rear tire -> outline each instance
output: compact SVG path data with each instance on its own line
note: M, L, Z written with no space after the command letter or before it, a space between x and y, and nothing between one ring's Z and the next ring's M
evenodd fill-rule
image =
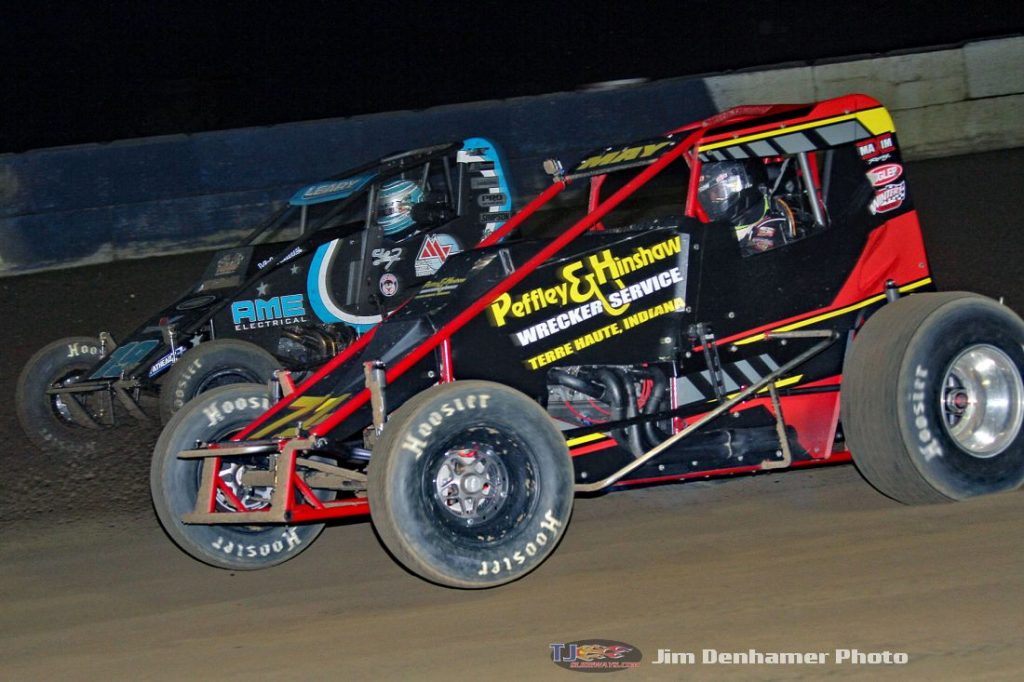
M268 383L273 377L273 372L282 365L272 354L252 343L235 339L219 339L203 343L185 353L171 368L162 382L160 394L160 414L162 422L166 424L174 414L193 398L204 392L220 386L242 383Z
M965 292L915 294L883 307L868 320L856 338L844 370L841 399L844 430L856 466L871 484L888 496L906 504L943 502L1018 488L1024 481L1024 381L1024 322L1009 309L989 299Z
M198 397L174 415L161 434L153 453L150 487L153 505L162 526L173 541L189 555L209 565L232 570L253 570L277 565L294 557L311 544L324 528L323 524L290 526L280 525L254 526L184 524L181 519L183 514L194 511L201 475L201 460L184 460L176 457L180 451L194 448L197 442L216 442L228 439L269 408L269 391L265 385L239 384L214 389ZM270 493L269 489L244 488L240 480L239 464L252 468L266 469L268 459L265 455L247 458L223 458L222 475L249 510L258 510ZM320 499L331 499L335 493L329 491L317 491ZM226 510L233 510L227 499L218 497L218 506L227 505Z
M486 588L513 581L535 569L555 549L569 522L573 499L573 468L564 439L543 409L523 394L502 385L481 381L462 381L435 386L414 397L393 414L371 458L368 476L368 492L372 521L382 541L400 563L419 576L442 585L464 588Z

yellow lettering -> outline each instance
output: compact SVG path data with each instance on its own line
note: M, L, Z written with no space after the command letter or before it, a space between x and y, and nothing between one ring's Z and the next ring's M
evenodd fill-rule
M507 293L502 293L495 301L491 303L488 310L491 321L495 326L500 327L505 325L505 318L512 304L511 296Z
M607 165L615 162L619 155L619 151L617 151L591 157L585 160L579 165L578 169L581 170L593 167Z

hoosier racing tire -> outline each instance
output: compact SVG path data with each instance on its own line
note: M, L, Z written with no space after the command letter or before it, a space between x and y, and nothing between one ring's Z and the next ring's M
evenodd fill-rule
M252 343L236 339L219 339L202 343L186 352L171 368L162 382L160 394L160 414L162 422L166 424L174 414L193 398L204 392L220 386L242 383L268 383L273 377L273 372L282 365L269 352Z
M251 422L269 407L269 390L265 385L235 384L214 389L194 399L174 416L162 431L153 453L150 483L152 502L160 522L168 536L184 551L201 562L228 570L252 570L270 567L291 559L310 545L324 528L324 524L250 526L185 524L181 515L194 511L201 478L202 460L177 458L179 451L194 448L198 442L216 442L225 440ZM221 462L221 476L250 512L265 506L270 490L243 487L238 467L267 468L267 456L255 456L247 458L224 458ZM226 496L218 494L217 509L227 511L236 510ZM319 495L332 496L331 491L317 491Z
M16 413L23 430L32 443L45 452L55 451L66 454L90 453L97 449L96 430L77 424L58 396L47 395L46 391L56 383L71 383L78 379L103 357L101 342L95 338L82 336L65 338L52 342L35 353L26 364L20 373L15 392ZM88 394L84 394L79 403L91 414Z
M380 539L398 561L415 574L440 585L461 588L487 588L514 581L538 567L552 552L568 527L573 501L573 469L565 441L545 411L526 396L503 385L483 381L460 381L432 387L412 398L391 416L369 462L368 493L372 520Z
M945 502L1018 488L1024 481L1024 383L1024 323L1014 312L990 299L964 292L918 294L897 300L876 312L857 335L844 370L841 397L843 427L855 464L866 479L883 494L906 504Z

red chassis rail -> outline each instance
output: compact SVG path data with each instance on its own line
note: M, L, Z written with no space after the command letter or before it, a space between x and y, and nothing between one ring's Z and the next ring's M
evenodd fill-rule
M700 161L697 148L700 143L728 137L726 133L716 134L714 129L731 122L741 122L765 114L799 109L792 105L753 109L741 107L674 131L676 135L686 134L684 139L639 173L560 235L412 351L386 370L386 383L391 383L444 343L500 296L511 289L580 235L599 224L602 218L673 161L683 157L690 166L690 190L687 194L686 216L695 217L701 212L694 202L696 180L699 175ZM295 469L295 439L283 439L278 444L279 451L293 454L279 460L276 484L286 489L274 498L285 508L271 509L274 521L282 520L289 523L311 522L369 514L369 505L365 498L325 501L319 500ZM308 388L352 358L367 345L376 330L372 329L342 353L331 360L231 440L241 442L284 409ZM571 178L560 178L523 208L500 229L481 242L480 247L492 246L531 216L541 207L566 188ZM370 401L370 390L364 388L341 404L329 417L312 428L308 434L311 439L325 435ZM806 117L808 121L880 104L866 97L854 95L818 104ZM653 478L624 481L616 485L631 485L754 472L763 469L759 464ZM235 512L215 512L217 491L224 492L227 486L216 484L209 488L208 515L218 519L214 523L253 523L238 517L251 515ZM849 454L828 452L807 461L792 462L793 467L848 462ZM220 458L209 457L205 459L217 470ZM227 499L241 508L240 501L230 494ZM774 122L759 129L783 127ZM781 323L766 325L764 329L778 328ZM838 299L828 309L841 305ZM833 408L838 415L838 398ZM585 454L579 450L573 450L574 455ZM842 299L851 293L844 290Z

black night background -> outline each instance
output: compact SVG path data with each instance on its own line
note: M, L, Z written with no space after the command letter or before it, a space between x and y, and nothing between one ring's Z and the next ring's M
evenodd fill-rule
M760 65L813 61L955 44L972 39L1016 34L1024 30L1024 3L846 2L688 0L684 2L605 3L491 2L131 2L120 0L105 2L7 4L0 14L0 153L62 145L260 125L540 94L622 79L659 79L747 68Z

